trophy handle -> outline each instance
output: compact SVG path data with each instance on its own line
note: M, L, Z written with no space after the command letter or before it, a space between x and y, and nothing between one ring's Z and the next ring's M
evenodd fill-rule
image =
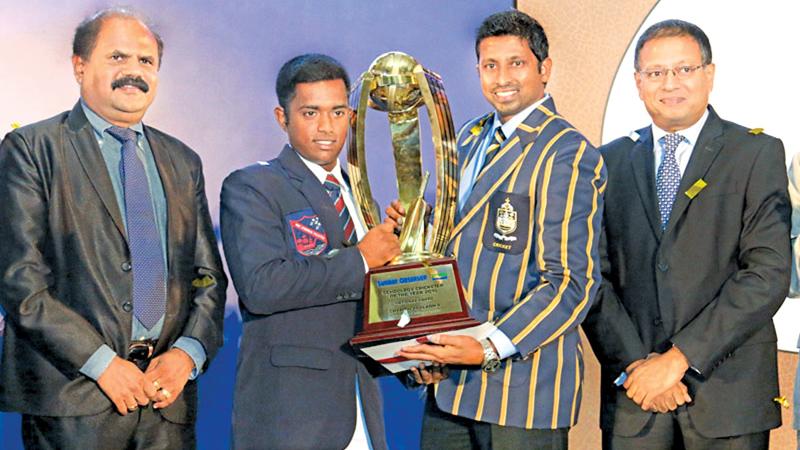
M459 179L457 168L458 164L456 146L456 137L447 97L445 93L441 77L434 72L424 69L421 65L417 65L414 70L423 99L428 111L435 153L437 173L436 179L437 183L433 228L430 244L430 252L437 255L442 255L446 250L454 227L457 202Z
M348 136L348 165L352 191L358 206L358 213L362 223L366 225L368 230L380 224L380 216L377 206L374 201L368 178L365 151L365 122L370 90L374 82L374 76L367 71L359 79L352 90L350 101L351 107L354 111L354 115L351 119L351 131Z

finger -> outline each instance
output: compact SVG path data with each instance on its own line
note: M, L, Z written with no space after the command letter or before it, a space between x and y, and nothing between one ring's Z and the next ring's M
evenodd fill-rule
M149 399L154 400L156 397L157 393L161 386L159 385L157 380L150 381L146 377L143 382L143 389L145 394Z
M134 401L133 403L138 406L145 406L149 404L150 402L150 397L145 393L143 389L138 389L134 394Z
M667 396L665 399L666 406L667 406L669 411L672 411L676 409L679 405L679 404L673 396Z
M117 400L112 399L113 405L114 403L115 408L118 412L119 413L124 416L127 414L127 406L124 401L120 398L116 399Z
M419 373L415 367L412 367L410 370L412 374L414 381L418 384L423 384L423 381Z
M154 404L154 408L159 409L167 407L173 403L175 399L175 394L173 394L168 390L162 388L159 392L163 399L160 401Z
M403 207L398 200L394 200L391 202L391 206L401 215L405 215L405 211Z
M412 352L400 351L396 355L406 358L410 360L417 360L430 361L443 362L438 356L428 353L418 352Z

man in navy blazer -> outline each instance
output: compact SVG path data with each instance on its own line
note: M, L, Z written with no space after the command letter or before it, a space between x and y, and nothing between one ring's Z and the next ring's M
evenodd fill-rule
M386 449L380 396L377 384L348 343L362 324L362 291L366 269L382 266L399 253L399 244L391 225L380 225L367 232L359 221L345 174L337 161L349 127L351 111L348 105L349 78L341 65L329 56L311 54L299 56L287 62L279 72L276 89L280 105L275 110L276 119L290 140L276 159L234 171L225 181L222 188L221 221L224 251L239 298L244 323L237 368L233 424L233 446L238 449L265 449L269 448L320 449L365 448L368 443L375 449Z
M634 74L640 96L653 124L601 147L609 172L601 249L603 280L598 299L583 327L602 365L601 388L601 421L605 448L767 449L770 429L780 426L780 407L773 399L778 396L776 333L771 319L787 295L790 277L790 213L783 143L757 129L748 129L720 118L709 103L715 72L709 39L698 26L679 20L668 20L650 26L637 41Z

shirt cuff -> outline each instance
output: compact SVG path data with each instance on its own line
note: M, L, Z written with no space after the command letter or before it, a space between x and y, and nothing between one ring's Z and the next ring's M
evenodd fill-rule
M199 376L207 358L207 355L203 346L197 339L183 336L181 337L173 344L173 348L177 348L188 354L193 361L195 366L190 375L189 380L194 380Z
M363 263L364 269L365 274L369 272L369 267L364 256L359 252Z
M96 381L97 381L117 355L109 346L103 344L98 348L80 369L80 373Z
M516 347L503 331L496 329L486 337L488 338L496 348L499 358L504 359L518 353L518 351Z

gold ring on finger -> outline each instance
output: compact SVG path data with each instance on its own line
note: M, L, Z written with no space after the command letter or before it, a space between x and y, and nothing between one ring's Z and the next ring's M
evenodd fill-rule
M171 393L166 389L165 388L161 388L160 392L161 392L165 399L169 399L171 397Z
M154 380L152 383L156 390L160 390L161 388L159 383L158 380Z

